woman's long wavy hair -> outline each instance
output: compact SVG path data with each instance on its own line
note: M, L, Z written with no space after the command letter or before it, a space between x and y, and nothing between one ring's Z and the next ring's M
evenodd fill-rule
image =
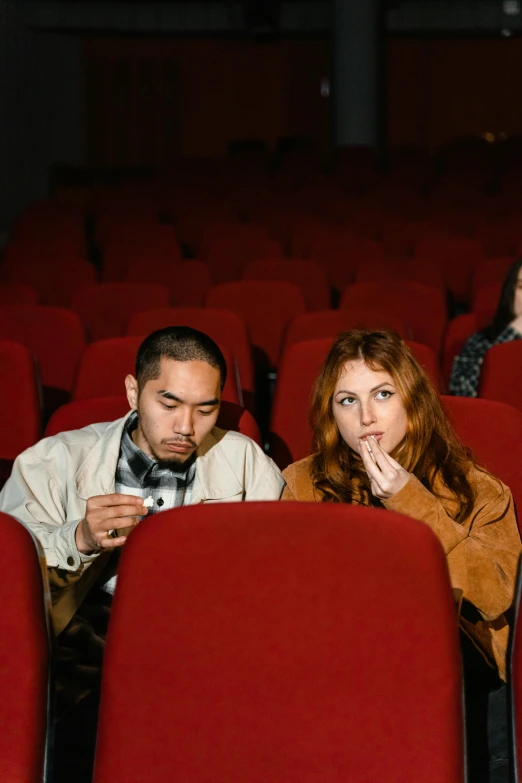
M498 336L516 316L514 310L514 302L519 272L522 267L522 258L518 258L509 269L504 280L496 312L493 321L481 331L487 339L491 341L495 340Z
M356 500L367 505L382 505L371 493L370 482L361 459L342 439L334 417L332 405L336 385L347 363L362 360L370 369L387 372L392 378L407 414L407 433L403 440L391 454L406 470L416 476L428 490L439 497L449 498L444 489L449 491L459 506L455 520L460 522L470 514L475 501L474 491L467 479L468 470L475 463L470 451L460 442L443 409L436 390L400 336L392 330L370 331L355 329L339 335L331 348L316 382L312 400L311 423L314 433L314 455L312 459L312 476L315 486L322 494L323 502L352 502Z

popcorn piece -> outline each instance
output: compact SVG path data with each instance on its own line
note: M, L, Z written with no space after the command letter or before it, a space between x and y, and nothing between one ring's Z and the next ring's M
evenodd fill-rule
M154 500L152 496L150 495L148 498L143 501L143 505L148 508L151 508L154 504Z

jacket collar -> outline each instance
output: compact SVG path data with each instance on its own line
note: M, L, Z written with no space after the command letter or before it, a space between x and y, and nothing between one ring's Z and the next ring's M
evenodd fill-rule
M207 500L222 500L242 493L243 487L232 468L221 443L227 432L215 426L197 451L196 474L190 502L194 504ZM108 424L105 430L89 452L76 473L75 482L79 496L85 500L96 495L112 494L115 490L115 477L124 426L132 411L126 416Z

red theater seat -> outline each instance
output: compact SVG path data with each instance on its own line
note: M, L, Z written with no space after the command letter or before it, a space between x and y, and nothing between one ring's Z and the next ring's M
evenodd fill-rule
M1 385L0 430L2 434L0 441L0 488L9 476L12 462L23 451L36 443L41 435L41 392L34 359L28 348L17 342L0 339L0 381Z
M285 349L296 342L318 339L325 337L333 337L341 332L354 328L364 328L369 330L384 329L392 329L398 332L401 337L405 338L409 337L409 329L402 319L396 316L383 313L377 309L366 308L359 310L328 310L305 313L292 320L286 332L284 345Z
M9 281L31 286L36 289L40 303L45 305L70 308L75 293L82 287L96 282L97 273L92 265L85 261L72 259L67 259L62 262L54 260L20 264L13 267L9 274Z
M485 257L483 246L480 241L459 237L439 237L426 238L416 245L414 254L416 258L436 261L441 264L446 285L459 303L468 301L471 290L471 283L474 270Z
M96 397L108 397L119 396L125 393L124 381L128 374L134 375L136 356L139 347L143 341L143 337L128 336L98 341L89 345L82 355L73 392L73 400L81 400ZM240 391L238 387L235 370L235 361L230 350L221 346L227 365L227 378L223 392L223 398L236 403L240 403Z
M483 399L446 396L442 398L444 407L459 437L466 446L470 447L477 461L511 489L518 511L520 529L522 506L522 479L520 468L522 461L522 412L501 402Z
M387 511L341 504L271 503L198 505L160 513L135 528L122 552L104 664L94 783L139 782L158 783L176 779L193 783L262 781L266 783L374 783L404 783L405 778L426 783L464 783L461 663L454 603L444 554L431 529L415 520Z
M208 308L167 308L163 309L147 310L138 313L131 318L127 330L127 335L140 335L145 336L159 329L174 325L182 325L191 327L205 333L218 343L227 346L232 352L238 364L242 389L254 392L254 376L251 350L246 323L242 317L231 311Z
M3 282L0 285L0 306L7 305L36 305L38 302L38 292L32 287L21 283Z
M203 307L212 283L208 264L195 260L174 262L158 260L147 260L132 263L126 274L125 281L131 283L155 283L160 284L168 288L170 296L170 302L172 306L189 307Z
M286 282L264 281L242 281L220 285L211 289L207 301L207 307L227 309L240 315L247 324L252 345L257 352L256 360L264 367L274 367L278 362L285 330L293 318L305 311L305 304L302 292L296 285Z
M485 354L481 369L478 396L484 398L505 403L522 411L522 398L520 393L522 388L522 340L516 340L494 346Z
M57 391L59 400L64 403L63 392L67 396L72 390L80 358L85 348L85 339L84 328L76 313L62 308L41 306L25 306L0 307L0 338L17 341L26 346L37 360L42 384L51 394Z
M329 285L325 269L322 265L312 260L259 259L248 263L243 272L242 280L261 280L284 281L296 284L301 288L308 310L318 310L327 309L330 305L330 294Z
M45 778L45 766L48 726L51 658L48 625L48 613L50 602L44 557L33 536L22 524L7 514L0 513L0 547L4 554L1 579L3 605L0 620L0 686L2 697L0 704L0 780L11 783L41 783Z
M153 284L121 283L103 283L84 286L75 293L71 307L80 317L86 328L90 342L124 335L128 323L134 314L150 307L169 307L169 292L165 286Z
M448 322L447 328L444 339L443 360L443 376L446 383L448 383L451 373L455 357L461 353L468 339L479 329L475 313L466 313L466 314L458 316Z
M341 309L360 309L368 307L380 309L383 314L390 314L405 320L411 329L413 339L432 348L438 357L440 351L447 318L445 297L440 289L420 283L403 282L399 283L359 283L345 289L340 304Z

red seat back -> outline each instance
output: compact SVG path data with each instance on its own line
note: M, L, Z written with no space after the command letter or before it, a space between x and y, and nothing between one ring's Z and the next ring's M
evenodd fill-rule
M505 403L522 411L522 400L520 394L522 386L522 340L515 340L510 342L494 345L485 355L481 368L479 387L478 393L480 397Z
M17 342L0 339L0 377L1 381L0 406L0 430L2 434L0 441L0 459L12 461L23 451L36 443L40 436L41 428L41 396L34 358L26 347Z
M325 268L317 262L307 259L303 260L259 259L247 263L242 276L243 280L281 280L296 284L301 287L308 311L327 309L330 305L330 290Z
M424 284L409 282L400 283L361 283L345 288L340 305L342 309L363 308L368 307L377 308L384 313L397 316L405 320L411 328L413 339L432 348L438 357L441 350L442 340L447 318L445 297L441 290Z
M502 287L502 282L497 281L482 284L475 294L472 303L472 310L476 317L478 328L482 329L491 323L497 310Z
M127 330L127 335L147 335L159 329L174 325L185 325L199 330L207 334L215 341L228 347L232 352L238 364L242 388L250 391L254 391L254 376L251 349L245 320L239 315L231 311L208 308L194 308L173 308L146 310L137 313L131 318Z
M0 306L5 305L36 305L38 302L38 294L35 288L21 283L3 282L0 285Z
M446 396L442 398L445 410L462 442L472 450L478 462L507 485L511 490L520 515L522 508L522 479L520 469L522 462L522 412L501 402L472 398Z
M45 436L49 437L65 431L79 429L98 422L113 421L126 415L130 409L126 396L95 398L76 401L60 407L52 416L46 428ZM260 431L256 421L250 413L235 403L223 400L221 404L217 425L223 429L237 431L253 439L258 445L262 446Z
M72 397L74 401L104 396L111 397L121 395L125 390L124 381L128 374L134 375L137 351L143 341L144 337L129 336L98 341L88 346L81 358ZM238 388L235 370L235 361L230 351L220 346L227 364L227 378L223 392L223 398L236 403L240 403L240 392Z
M209 781L278 783L403 782L405 777L425 783L462 783L464 778L462 700L457 624L446 560L438 540L427 526L392 512L343 504L265 503L200 505L167 511L142 522L131 534L121 556L105 657L94 783L108 783L118 779L138 783L146 770L147 783L162 783L173 778L198 783Z
M482 286L493 283L502 284L506 276L509 269L514 264L514 258L510 256L490 258L479 263L474 271L472 285L472 299L475 299Z
M72 309L77 312L86 328L88 336L91 341L124 335L130 318L136 313L150 306L169 307L169 292L165 286L153 284L115 283L104 283L84 286L75 293L72 303Z
M475 313L466 313L455 318L449 321L444 339L443 360L443 376L446 383L448 383L451 373L455 357L459 355L465 346L467 341L478 329L477 319Z
M195 260L174 262L165 260L145 259L146 260L133 262L127 271L124 281L134 283L155 283L163 285L169 289L170 303L175 306L188 307L203 307L212 283L208 264Z
M380 283L417 282L443 289L444 287L441 266L436 262L428 260L403 258L399 260L392 259L362 261L356 266L355 283L362 283L367 282Z
M284 349L297 342L318 339L325 337L333 337L341 332L354 328L364 328L370 330L385 328L397 331L400 336L406 339L409 335L409 329L403 320L397 316L384 313L377 309L366 308L359 310L329 310L306 313L296 317L289 325L285 335Z
M293 318L305 311L305 303L301 290L293 284L286 282L264 281L242 281L219 285L211 289L207 301L208 307L227 309L240 315L247 324L251 342L257 352L257 358L261 365L275 367L278 361L286 328Z
M44 779L44 771L48 725L50 681L50 650L48 616L50 600L45 573L45 560L32 535L21 523L4 513L0 513L0 548L5 553L2 566L2 599L3 603L0 624L0 688L2 695L0 706L0 780L15 783L41 783Z
M0 338L12 340L21 343L27 347L38 361L42 385L70 392L73 387L75 377L80 358L85 348L84 328L77 314L69 310L54 307L21 305L20 306L0 307Z
M51 306L70 308L75 292L83 286L95 283L97 275L93 266L86 261L74 259L66 259L61 262L52 260L47 261L22 263L15 265L8 275L10 281L31 286L37 290L40 303Z
M445 283L457 301L462 302L468 301L471 291L471 283L474 270L485 257L484 249L480 241L459 237L443 237L439 236L423 239L416 245L414 254L416 258L437 261L442 266Z

